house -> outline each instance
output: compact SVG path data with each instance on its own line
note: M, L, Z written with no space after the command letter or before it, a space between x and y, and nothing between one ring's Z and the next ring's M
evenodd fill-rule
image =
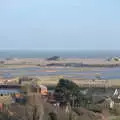
M113 94L112 99L113 99L115 103L120 103L120 89L115 89L114 93Z
M20 86L14 85L0 85L0 103L3 104L10 104L14 101L14 97L18 96L18 93L20 95L21 94L21 90Z
M38 85L33 84L32 86L33 92L35 92L39 93L44 96L48 95L48 90L46 86L44 85L43 85L39 84L41 85L37 84Z

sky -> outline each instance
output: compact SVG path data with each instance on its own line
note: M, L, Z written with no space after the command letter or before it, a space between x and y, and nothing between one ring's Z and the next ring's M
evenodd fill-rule
M67 50L71 49L90 50L120 50L120 0L0 0L0 49L46 49L50 50L63 49Z

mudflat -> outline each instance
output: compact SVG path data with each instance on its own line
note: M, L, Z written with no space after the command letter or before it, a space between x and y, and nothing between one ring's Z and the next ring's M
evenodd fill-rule
M42 58L23 58L19 59L16 58L16 59L7 60L5 61L5 65L19 65L17 66L22 65L35 65L37 64L44 65L52 63L76 63L91 64L120 64L120 61L110 60L109 62L107 59L99 58L85 58L87 59L83 58L85 59L81 58L64 58L57 60L49 60Z
M108 84L109 82L109 85L116 86L116 85L120 86L120 82L119 77L120 79L119 73L120 69L119 64L120 66L120 61L115 61L113 60L109 61L105 59L101 58L88 58L85 59L81 58L62 58L58 60L49 60L42 58L23 58L19 59L15 58L16 59L5 60L4 64L0 64L0 81L5 80L17 80L19 77L24 76L28 76L37 77L40 81L42 84L51 85L56 85L59 79L65 77L63 78L69 79L74 81L78 84L83 85L87 84L92 84L92 82L89 82L93 80L97 78L95 77L101 77L102 80L106 80L109 81L103 84ZM97 81L97 82L93 84L101 84L101 83ZM87 66L82 66L84 65L89 65ZM113 65L111 66L108 65Z

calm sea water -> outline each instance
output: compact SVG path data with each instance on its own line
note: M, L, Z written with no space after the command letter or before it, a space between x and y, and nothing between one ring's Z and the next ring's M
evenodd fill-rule
M21 50L22 51L18 50L1 50L0 53L0 58L45 58L53 56L60 56L64 58L70 57L71 58L106 58L118 56L119 58L120 54L120 51L88 51L72 50L68 50L70 51L66 50L67 51L62 50L61 51L57 50L58 51L54 50L54 51L52 50L48 51L47 49L46 51L40 50L42 51L38 50L25 50L27 51L23 50L25 51Z

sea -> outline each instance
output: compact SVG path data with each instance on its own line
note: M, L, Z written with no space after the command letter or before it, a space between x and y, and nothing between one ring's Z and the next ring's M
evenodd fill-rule
M0 59L11 58L47 58L53 56L59 56L65 58L105 58L120 57L120 51L114 50L115 51L109 50L103 51L102 49L101 51L95 50L85 50L87 51L83 50L0 50Z

